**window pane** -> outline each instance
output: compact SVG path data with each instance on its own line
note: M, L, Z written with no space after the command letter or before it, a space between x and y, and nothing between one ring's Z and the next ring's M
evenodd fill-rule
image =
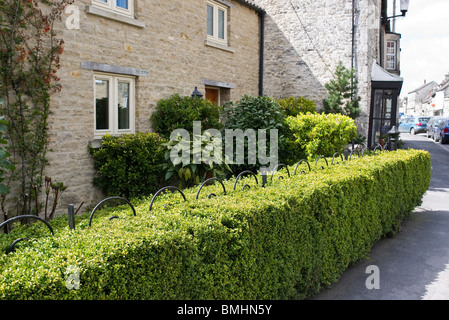
M128 0L116 0L116 6L124 9L128 9Z
M384 108L383 101L383 90L375 90L374 97L373 116L373 118L377 119L379 118L383 118L383 112Z
M95 81L96 103L96 130L105 130L109 129L109 82L108 80L104 80L96 79Z
M118 129L121 130L126 129L130 129L130 117L129 104L130 84L127 82L118 82Z
M220 39L224 39L225 31L225 14L223 10L218 10L218 36Z
M207 5L207 34L211 36L213 36L213 26L214 22L213 13L214 10L212 6Z

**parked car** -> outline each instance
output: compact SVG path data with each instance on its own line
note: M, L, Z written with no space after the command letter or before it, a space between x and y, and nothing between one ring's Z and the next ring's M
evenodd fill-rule
M437 127L438 129L440 122L447 118L440 116L435 116L431 118L430 119L427 124L427 130L426 134L427 138L435 139L434 138L435 129L436 129Z
M414 135L418 133L425 133L427 130L427 124L430 119L430 117L417 116L412 116L414 117L405 117L401 119L399 124L398 129L401 132L407 132Z
M445 118L444 120L440 122L440 124L435 130L435 135L434 141L437 142L439 141L442 144L449 143L449 118Z

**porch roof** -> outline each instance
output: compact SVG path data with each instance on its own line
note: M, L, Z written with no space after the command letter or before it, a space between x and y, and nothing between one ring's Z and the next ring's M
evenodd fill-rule
M379 82L403 82L404 80L402 77L394 75L390 73L380 66L378 65L376 61L373 61L372 70L372 81Z

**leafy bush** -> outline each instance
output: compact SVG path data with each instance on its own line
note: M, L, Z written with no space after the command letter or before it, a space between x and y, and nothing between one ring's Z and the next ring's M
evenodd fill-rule
M336 281L350 264L367 257L373 244L384 236L398 232L401 222L412 214L414 208L419 205L430 183L430 156L427 152L414 150L402 150L357 158L327 167L323 170L313 166L311 173L292 175L289 179L281 171L262 189L251 176L238 183L251 185L250 189L233 191L234 180L224 181L226 196L219 184L206 187L196 201L197 189L184 190L187 202L177 193L167 193L157 198L149 212L150 197L133 202L136 209L136 217L128 206L99 211L93 219L93 224L88 228L88 215L76 216L76 230L67 230L67 217L62 216L50 221L56 234L52 236L38 224L28 227L16 227L10 235L0 235L0 248L5 249L18 237L26 237L32 240L19 242L14 253L0 255L0 299L248 299L253 300L282 299L304 299ZM206 195L212 191L218 196L208 200ZM118 219L109 220L110 215L118 215ZM285 179L277 179L281 173ZM406 188L411 183L415 188Z
M315 112L316 106L314 100L309 100L303 97L297 98L293 97L282 99L276 99L280 107L282 112L287 116L296 116L301 113L306 113L310 112L311 113Z
M157 105L156 111L152 114L151 119L153 126L153 130L158 133L164 138L169 140L172 132L176 129L183 128L192 134L194 121L200 121L201 123L202 130L213 129L220 130L222 126L219 120L220 114L219 107L210 101L205 99L200 99L196 97L187 96L183 97L178 94L174 94L170 98L160 100Z
M281 157L282 153L285 148L285 133L286 135L285 117L275 99L268 97L254 97L245 95L236 104L230 103L225 106L222 112L222 118L224 122L224 128L234 130L240 129L244 132L249 129L253 130L257 133L259 129L266 129L266 135L267 143L266 147L267 157L270 149L270 129L278 130L278 136L279 156ZM255 164L251 164L248 160L248 141L245 141L245 145L244 164L240 164L232 165L231 167L235 173L246 170L258 171L261 165L257 158ZM234 159L236 159L235 151L234 149ZM257 151L259 145L255 145Z
M296 140L296 142L305 152L309 160L318 156L331 156L336 152L342 152L345 146L353 139L357 136L357 129L355 125L354 120L346 116L338 114L322 114L309 113L305 114L301 114L295 117L288 117L286 121Z
M154 133L139 133L119 136L104 136L102 140L102 147L99 149L90 149L100 176L94 178L94 185L104 190L107 195L116 196L122 196L128 198L143 196L150 194L158 189L163 178L163 174L161 168L164 158L164 149L162 145L165 141Z
M208 132L205 132L203 136L197 137L201 142L198 149L195 147L195 143L192 139L186 140L179 136L178 139L173 139L163 145L166 147L164 168L166 181L170 179L174 176L179 180L179 187L183 189L187 187L192 187L200 184L211 177L223 179L232 173L227 161L222 154L222 142L218 140L218 144ZM171 159L171 155L172 151L182 150L182 148L188 149L190 153L187 159L184 159L176 152L175 159ZM219 154L216 159L214 154L218 146ZM195 159L201 159L201 161L195 161Z

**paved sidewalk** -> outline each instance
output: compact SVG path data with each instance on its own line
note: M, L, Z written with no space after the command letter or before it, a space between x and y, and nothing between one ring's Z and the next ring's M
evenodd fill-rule
M344 273L338 283L317 295L310 300L416 300L429 299L438 300L445 299L449 300L449 145L440 145L422 135L401 134L401 138L409 148L429 150L432 157L432 176L430 188L424 196L422 205L415 210L415 214L403 223L401 231L393 238L382 239L372 249L369 260L364 260L348 268ZM372 283L369 278L372 274L367 272L367 266L378 266L379 274L379 289L367 289L366 282Z

